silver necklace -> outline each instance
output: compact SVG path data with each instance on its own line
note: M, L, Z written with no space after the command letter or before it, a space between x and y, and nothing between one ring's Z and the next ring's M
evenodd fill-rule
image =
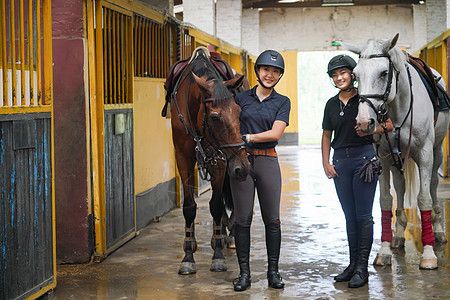
M344 112L345 106L342 102L343 101L339 100L340 112L339 114L341 117L344 116Z

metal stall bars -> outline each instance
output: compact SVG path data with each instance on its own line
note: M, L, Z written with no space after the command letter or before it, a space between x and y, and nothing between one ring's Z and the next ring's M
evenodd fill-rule
M104 1L95 1L95 51L96 73L95 102L91 103L93 113L92 118L92 134L97 136L93 138L93 157L97 156L96 163L93 164L93 170L98 176L94 178L94 198L95 232L96 245L94 259L99 262L109 253L116 249L135 235L134 165L133 158L133 111L132 78L133 74L132 55L132 15L130 11ZM91 11L91 2L87 7Z
M164 21L163 23L159 23L147 17L136 14L134 16L134 28L133 32L135 55L134 60L135 72L135 76L138 77L165 78L169 67L176 61L177 57L174 50L176 42L176 32L177 28L175 24Z
M2 299L36 298L56 286L55 229L54 195L53 124L53 100L51 0L7 0L0 3L0 177L0 294Z

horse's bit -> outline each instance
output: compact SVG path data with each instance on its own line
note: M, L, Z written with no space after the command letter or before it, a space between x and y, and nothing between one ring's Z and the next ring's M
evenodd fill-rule
M394 147L392 146L388 136L387 128L381 124L387 120L387 111L384 106L388 99L391 90L394 71L394 66L390 56L387 54L374 54L366 56L360 56L360 58L368 59L377 58L387 58L389 62L388 80L385 92L382 94L360 94L359 102L362 103L366 102L370 108L374 110L377 116L377 120L384 130L384 132L393 160L393 165L403 174L409 154L412 134L412 118L413 100L411 76L408 65L406 63L406 67L408 75L410 90L410 98L411 96L410 106L408 111L400 126L395 127L395 142ZM400 129L404 124L409 115L411 113L411 122L408 146L407 145L407 150L404 160L401 156L400 147ZM378 110L369 98L373 98L382 99L383 103ZM397 77L399 72L396 70ZM398 84L398 80L396 80L396 84Z

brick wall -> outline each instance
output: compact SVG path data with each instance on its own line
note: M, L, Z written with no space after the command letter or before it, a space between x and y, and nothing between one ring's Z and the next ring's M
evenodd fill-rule
M214 0L183 0L183 8L184 6L183 15L183 20L184 22L192 24L199 29L207 33L212 35L216 35L215 28L215 7Z
M217 36L222 39L236 46L241 46L241 31L235 29L241 28L242 12L242 4L241 0L218 0L216 4L216 21L217 23L216 28Z

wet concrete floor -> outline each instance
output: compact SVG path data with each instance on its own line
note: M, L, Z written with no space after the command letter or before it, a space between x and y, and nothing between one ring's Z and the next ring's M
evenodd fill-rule
M325 177L322 168L320 147L297 147L278 147L279 158L283 176L282 209L281 215L282 227L282 242L280 270L286 285L283 290L275 290L267 287L266 272L266 254L264 238L264 229L258 203L255 207L255 214L251 232L252 236L251 261L252 285L250 289L239 293L233 291L232 282L239 272L235 250L225 249L228 271L220 273L209 272L212 253L210 242L212 230L212 219L209 213L208 203L210 191L199 196L196 223L198 250L195 254L198 274L186 276L176 274L184 253L182 247L184 233L182 211L179 207L162 217L160 222L151 224L141 230L139 235L113 253L102 262L83 265L61 265L57 267L57 288L42 298L47 299L262 299L450 299L450 243L435 246L439 266L437 270L419 270L421 251L419 218L413 218L405 232L406 244L404 249L394 251L391 267L376 267L369 265L369 284L359 289L349 289L346 283L335 283L332 277L344 269L348 263L347 245L344 218L334 188L333 182ZM450 239L450 180L440 180L439 192L445 217L446 233ZM377 194L374 206L375 238L370 258L371 264L381 245L380 208ZM411 208L412 214L417 215L417 211Z

